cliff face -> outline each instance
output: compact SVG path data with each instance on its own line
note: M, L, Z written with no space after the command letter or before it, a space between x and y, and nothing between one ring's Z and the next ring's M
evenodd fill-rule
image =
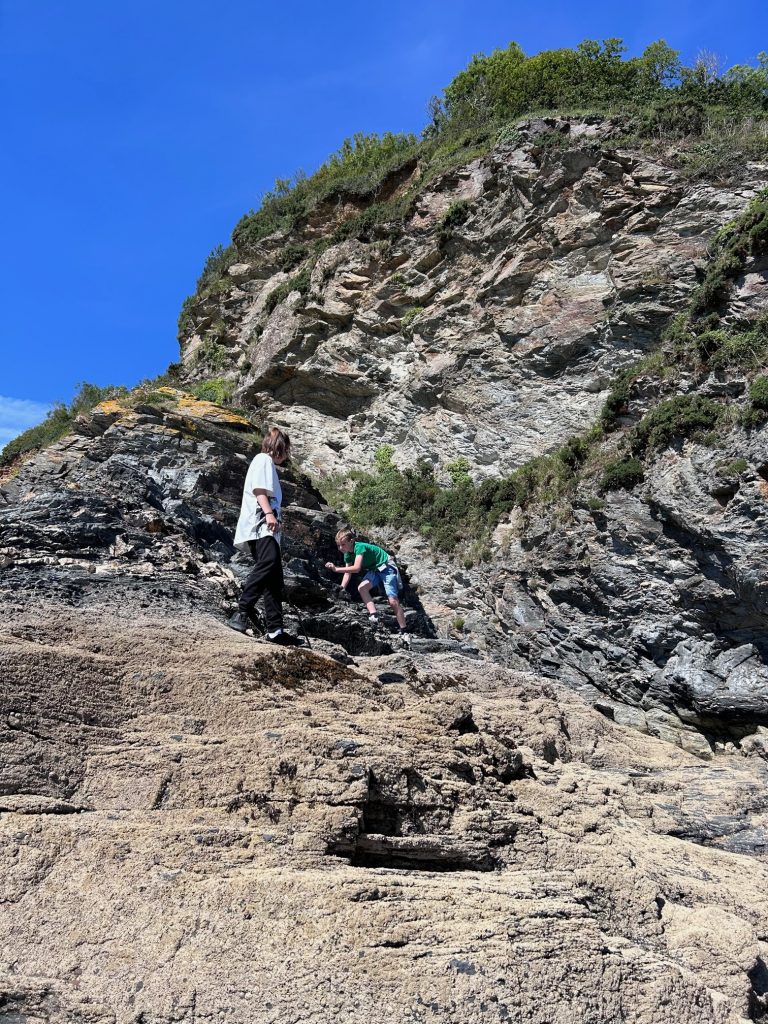
M713 235L740 214L768 179L768 166L748 163L737 183L689 183L662 163L609 145L614 125L550 119L521 125L514 141L424 187L398 230L387 224L327 248L314 265L307 294L294 291L276 305L272 299L295 272L276 271L288 239L272 235L247 262L232 265L224 295L199 303L181 350L191 374L205 375L213 322L241 401L292 430L304 464L321 483L324 475L369 466L378 446L391 443L401 467L424 457L439 466L462 455L476 480L505 474L596 423L613 378L641 356L658 349L662 330L685 307L706 260ZM399 549L440 633L460 620L472 639L496 659L563 679L625 720L656 732L679 727L670 709L715 735L743 722L763 722L768 701L768 585L766 575L768 448L765 429L734 430L715 447L689 441L665 449L646 471L645 485L605 495L604 507L511 518L495 535L488 562L467 569L433 554L413 535L384 534ZM632 425L661 395L698 394L738 410L744 403L748 375L734 369L713 371L703 382L688 373L669 385L648 375L621 422ZM733 284L727 316L734 323L768 309L768 261L751 260ZM304 243L331 233L350 209L329 205L290 240Z
M278 652L223 625L248 564L230 546L245 472L258 440L244 416L167 387L103 403L68 436L27 461L0 485L0 745L0 1014L12 1022L347 1022L627 1021L732 1024L766 1017L768 672L766 427L739 425L751 374L726 367L709 375L639 380L607 449L664 394L699 394L729 408L733 423L716 443L678 439L647 460L644 482L588 505L588 489L568 507L511 509L476 565L432 553L423 537L391 528L381 534L407 565L406 612L417 633L409 648L340 599L322 570L340 517L322 498L323 474L367 467L377 446L389 442L403 467L424 456L440 466L463 454L476 478L501 476L595 423L616 372L657 345L661 328L687 303L715 232L742 212L768 178L768 167L747 165L738 184L690 184L658 162L606 146L611 124L556 121L523 125L512 143L425 186L403 225L373 224L321 252L315 263L284 270L286 248L322 239L358 210L342 201L322 205L294 237L267 237L192 314L183 350L189 380L224 374L252 417L287 425L315 482L289 473L285 561L290 625L310 636L313 650ZM734 282L724 320L736 322L768 306L768 267L749 259ZM411 164L386 186L395 197L418 173Z
M297 272L276 270L286 245L332 234L344 208L330 207L325 223L313 222L289 237L265 238L251 261L229 267L230 290L195 307L181 356L197 376L204 375L214 322L218 345L226 347L239 398L293 428L306 466L319 475L370 465L374 450L384 442L395 446L398 461L410 465L420 454L440 461L463 455L480 474L499 475L554 447L597 419L609 382L621 368L658 345L660 329L684 305L714 232L740 213L766 179L767 168L753 164L739 186L686 185L674 172L637 154L600 147L611 127L551 120L522 127L515 145L499 145L490 154L439 178L420 192L411 213L396 234L383 225L328 248L315 263L306 296L296 291L272 309L271 296ZM751 304L760 300L751 280L746 290Z

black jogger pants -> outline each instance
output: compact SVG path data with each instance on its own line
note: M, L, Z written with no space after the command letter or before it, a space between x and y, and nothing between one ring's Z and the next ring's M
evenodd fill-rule
M239 598L239 610L249 617L257 601L263 596L267 631L274 632L283 628L282 602L283 588L283 572L280 546L273 537L265 537L249 542L249 548L255 563L254 567L246 580Z

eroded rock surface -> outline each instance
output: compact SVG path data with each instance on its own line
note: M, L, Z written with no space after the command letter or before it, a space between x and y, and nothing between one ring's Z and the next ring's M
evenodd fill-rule
M103 604L68 611L43 599L35 610L17 614L0 636L2 774L0 778L2 1006L6 1019L30 1021L353 1021L650 1021L733 1022L762 1014L766 947L766 769L760 756L721 755L708 764L662 741L608 721L563 686L452 655L392 654L344 666L314 651L281 652L232 633L212 616Z

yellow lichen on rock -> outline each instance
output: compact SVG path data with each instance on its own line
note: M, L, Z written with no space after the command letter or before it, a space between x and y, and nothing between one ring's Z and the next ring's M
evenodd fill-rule
M252 430L253 426L246 418L211 402L194 398L188 395L181 394L178 401L178 407L180 412L192 418L203 419L234 428L244 430Z

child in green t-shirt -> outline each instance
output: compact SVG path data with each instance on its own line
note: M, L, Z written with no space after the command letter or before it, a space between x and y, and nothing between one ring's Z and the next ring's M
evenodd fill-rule
M396 617L401 635L407 632L405 616L399 601L400 580L398 571L393 559L385 550L376 545L357 541L352 530L344 528L337 533L335 538L338 549L344 556L344 566L337 566L332 562L326 562L326 568L343 576L341 587L346 590L353 574L364 572L364 577L357 588L369 613L369 620L375 624L379 621L375 606L371 598L371 587L381 584Z

